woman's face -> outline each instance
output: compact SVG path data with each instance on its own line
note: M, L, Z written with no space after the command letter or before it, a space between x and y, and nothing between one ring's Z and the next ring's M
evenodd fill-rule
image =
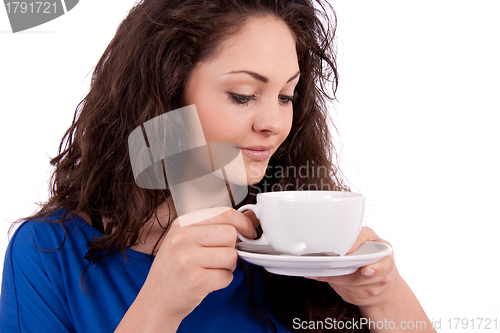
M207 142L231 142L241 149L245 166L248 184L257 183L263 178L270 158L289 134L292 123L293 110L292 101L295 87L299 79L299 69L294 37L286 24L275 17L255 17L248 20L240 31L224 41L215 55L196 65L187 81L183 98L185 105L195 104Z

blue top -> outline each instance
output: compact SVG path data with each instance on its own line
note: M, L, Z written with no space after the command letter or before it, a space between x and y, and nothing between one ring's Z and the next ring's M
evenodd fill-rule
M65 228L59 223L36 221L26 221L17 229L10 242L5 257L0 304L0 329L1 333L14 332L48 332L52 333L65 332L113 332L134 300L145 281L152 264L150 255L131 250L126 250L126 257L121 253L114 254L102 263L91 266L84 275L84 291L81 284L82 273L88 262L84 257L87 251L87 242L102 235L82 219L76 216L64 223ZM270 332L268 328L259 322L252 314L248 305L248 287L241 269L237 267L231 284L227 288L210 293L194 311L185 318L177 332ZM279 332L291 332L270 316L275 324ZM50 220L58 220L63 216L63 210L50 215ZM256 277L256 286L261 281Z

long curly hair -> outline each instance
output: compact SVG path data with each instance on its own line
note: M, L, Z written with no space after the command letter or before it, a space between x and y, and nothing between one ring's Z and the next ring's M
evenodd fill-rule
M51 195L38 211L27 219L43 218L59 209L76 212L85 212L91 216L97 228L102 227L102 237L91 242L86 257L91 265L107 254L127 249L138 241L142 227L155 216L157 209L170 195L169 190L154 190L139 188L134 180L127 143L128 137L133 130L147 121L165 113L182 107L182 97L186 81L195 64L216 54L221 41L238 31L250 17L257 15L273 15L286 23L296 38L296 47L301 75L297 86L293 109L293 124L289 135L280 148L270 159L266 181L251 186L249 195L243 203L255 202L255 195L261 192L280 189L308 189L349 191L337 166L338 158L332 142L331 129L335 129L328 116L327 104L334 100L338 81L334 44L336 21L335 14L329 3L319 0L142 0L134 7L118 28L116 34L96 66L92 76L90 91L77 107L73 121L60 143L58 155L50 161L55 168L51 180ZM292 328L292 320L297 317L303 320L323 320L327 317L350 320L361 317L358 308L345 302L326 284L305 279L273 275L262 271L265 277L271 310L286 325ZM305 177L275 171L281 167L309 169ZM254 314L265 323L273 326L268 317L250 298ZM256 268L241 263L251 288ZM99 222L103 218L110 222L104 228Z

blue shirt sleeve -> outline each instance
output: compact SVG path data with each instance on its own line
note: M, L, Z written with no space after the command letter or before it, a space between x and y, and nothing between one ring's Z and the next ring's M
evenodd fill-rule
M47 256L50 252L44 252L42 248L36 248L36 223L25 223L17 229L8 246L5 257L2 284L2 292L0 296L0 331L5 333L16 332L35 332L40 333L49 332L53 333L74 331L71 321L68 316L65 305L65 300L57 291L50 278L46 273L47 258L41 259L43 255Z

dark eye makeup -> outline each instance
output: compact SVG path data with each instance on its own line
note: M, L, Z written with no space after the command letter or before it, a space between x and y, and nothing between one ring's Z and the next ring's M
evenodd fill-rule
M234 93L229 92L228 94L231 101L239 105L248 105L250 101L252 101L256 99L257 98L253 95L242 95Z
M230 92L228 92L228 96L231 101L238 105L247 105L252 101L256 100L256 97L253 95L242 95ZM282 105L286 105L290 103L290 102L294 102L295 98L293 96L279 95L278 97L279 101Z

